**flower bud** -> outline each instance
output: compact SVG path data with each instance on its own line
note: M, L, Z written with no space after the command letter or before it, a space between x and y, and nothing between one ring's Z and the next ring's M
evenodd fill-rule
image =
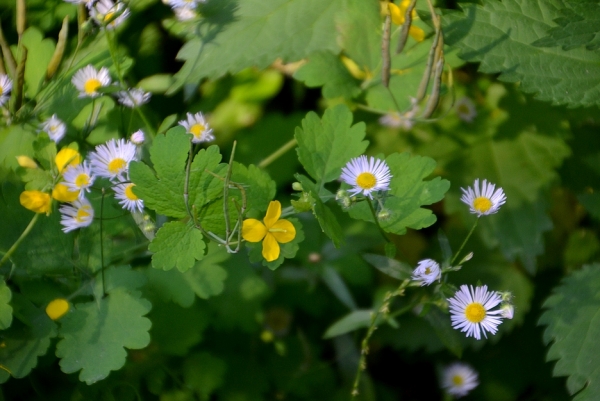
M294 182L292 185L293 190L298 191L303 191L303 187L302 187L301 183L297 182Z
M27 156L16 156L17 161L20 167L27 168L33 169L38 168L38 166L34 160Z
M58 320L68 312L70 308L69 302L65 299L61 298L56 298L49 303L46 308L46 314L53 320Z
M507 319L512 319L514 315L514 306L511 304L507 303L501 306L501 316Z
M140 129L132 134L130 139L132 143L136 145L136 146L140 146L144 143L145 139L145 135L143 131Z
M51 209L51 203L52 199L50 195L46 193L40 191L34 190L28 190L22 192L20 196L20 204L27 209L32 211L36 213L44 213L49 214Z
M378 220L383 221L387 221L390 217L391 214L390 214L389 210L385 209L380 210L377 215Z
M337 191L335 198L337 200L342 200L340 199L348 198L348 194L346 190L341 189Z

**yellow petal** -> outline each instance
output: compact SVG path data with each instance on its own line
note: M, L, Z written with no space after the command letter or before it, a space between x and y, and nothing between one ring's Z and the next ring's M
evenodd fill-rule
M20 202L23 207L36 213L44 213L49 214L52 199L49 194L40 191L34 190L28 191L23 191L20 196Z
M421 28L414 26L410 25L412 26L409 29L409 35L418 42L422 42L425 38L425 33Z
M296 235L296 231L294 225L288 220L283 219L278 221L271 227L269 231L272 236L280 243L287 243L293 240Z
M247 219L243 221L242 232L242 236L246 241L251 242L259 242L266 236L267 230L263 223L258 220L254 219Z
M388 5L389 10L392 20L393 23L397 25L402 25L404 22L404 12L395 4L390 2Z
M35 161L31 158L27 156L16 156L18 164L22 167L24 168L28 168L33 169L38 168L38 166Z
M281 205L279 201L271 201L268 207L265 217L263 221L267 229L274 225L281 215Z
M262 246L262 256L269 262L276 260L279 256L280 252L280 247L277 241L271 233L267 233L263 241Z
M56 200L60 202L72 202L77 199L79 195L79 191L70 191L66 185L62 183L57 183L53 189L52 193L52 197Z
M81 161L81 157L79 153L75 149L67 148L62 148L57 154L55 158L55 162L60 174L68 165L78 165Z
M56 320L60 318L66 314L69 310L70 306L67 300L62 298L57 298L52 301L47 305L46 309L46 313L52 320Z
M366 79L368 74L366 72L362 71L360 67L356 64L356 62L351 59L347 57L342 55L341 58L342 63L343 63L352 76L357 79L362 80Z

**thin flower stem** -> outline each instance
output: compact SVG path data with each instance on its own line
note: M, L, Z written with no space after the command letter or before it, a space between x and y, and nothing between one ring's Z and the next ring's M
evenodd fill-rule
M295 137L282 146L266 158L261 161L258 165L259 168L265 168L276 160L288 151L295 147L297 144Z
M389 313L389 307L391 302L395 297L404 295L404 290L410 283L410 279L405 279L394 292L390 291L386 293L383 303L376 312L371 314L370 324L366 334L361 343L361 348L360 357L351 394L352 399L358 396L360 382L363 370L366 370L366 357L369 351L368 348L369 342L372 335L377 328L377 321L380 315L384 315Z
M387 235L380 225L374 208L371 199L368 197L366 197L367 202L374 219L374 221L378 228L385 241L389 243L391 242Z
M13 254L20 244L26 237L30 232L37 221L39 217L39 213L36 213L23 232L19 238L15 242L11 247L5 254L0 261L0 266L7 260L9 259L12 254Z
M479 218L479 216L475 221L475 222L470 231L461 245L459 249L455 255L450 262L450 266L452 266L455 261L458 257L466 244L468 240L474 231L477 225Z
M141 110L141 106L137 106L139 107L135 107L136 111L146 126L153 139L157 134L156 130L154 128L150 123L143 111Z
M105 192L104 188L102 188L102 194L100 208L100 246L101 268L102 285L103 295L103 299L107 295L106 293L104 267L105 267L104 260L103 236L103 212Z

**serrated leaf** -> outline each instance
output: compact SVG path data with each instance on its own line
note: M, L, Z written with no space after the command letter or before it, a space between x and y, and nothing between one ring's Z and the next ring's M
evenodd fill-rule
M56 356L61 358L60 365L63 372L68 373L80 372L79 379L89 385L107 377L111 371L120 369L125 363L127 354L124 348L133 349L140 349L146 347L150 341L150 336L148 332L151 326L150 320L144 317L151 309L151 304L136 293L132 293L123 288L117 288L107 296L95 302L75 304L72 311L63 317L59 334L62 338L58 343L56 349Z
M55 46L52 40L44 38L41 32L36 27L29 27L23 34L21 41L28 51L25 69L26 95L30 98L34 98L45 77L47 67L54 52Z
M579 48L566 51L560 48L537 47L532 44L545 37L550 30L555 27L553 21L561 16L560 10L565 9L565 2L558 0L533 0L525 3L515 0L498 1L486 0L483 6L468 4L462 6L464 12L451 12L443 18L444 39L447 44L457 46L461 52L460 57L467 61L480 62L480 71L486 73L500 73L499 79L508 82L520 82L520 89L527 93L535 93L538 99L558 104L566 104L572 107L600 105L600 71L597 67L600 62L600 53Z
M310 207L320 226L322 231L332 240L336 248L344 244L344 235L340 225L332 211L321 200L315 184L306 177L296 173L295 178L299 180L303 187L303 192L309 193L312 201Z
M308 173L317 181L317 185L322 188L325 183L335 180L340 177L342 167L352 158L361 155L366 149L368 142L364 140L365 134L365 126L362 122L352 125L353 116L346 105L338 105L333 108L327 109L321 119L313 112L308 113L302 123L302 127L297 127L295 137L298 142L297 154L300 161Z
M294 78L302 82L309 87L317 87L322 86L322 94L326 99L341 97L350 99L358 95L361 91L360 86L360 82L351 75L338 56L330 52L322 51L313 54L308 57L308 62L294 73Z
M567 388L570 394L577 394L573 399L574 401L595 400L600 397L600 351L597 346L597 340L600 335L600 299L598 295L598 282L600 282L600 264L588 265L564 279L562 283L546 301L542 306L547 309L540 318L539 324L547 326L544 332L544 342L550 346L546 360L557 360L554 370L554 376L568 376L567 383Z
M195 261L203 258L206 246L204 242L202 233L190 223L186 223L175 221L164 224L158 231L156 236L150 245L148 249L155 253L152 257L152 267L160 269L169 270L175 267L182 272L194 267Z
M267 172L253 165L247 167L241 164L236 162L233 167L233 171L231 181L241 184L245 189L247 200L247 210L254 209L261 212L266 211L270 201L275 196L276 190L276 185ZM236 195L238 199L242 199L238 189L229 190L230 196Z
M600 47L600 31L598 27L600 26L600 5L597 1L591 0L565 0L564 2L567 7L559 11L560 16L554 20L559 26L553 28L549 31L547 36L540 39L532 44L536 46L545 47L561 46L563 50L568 50L582 46L589 50L598 50Z
M205 299L220 294L224 288L224 281L227 277L227 272L224 268L220 266L220 263L228 259L229 255L223 247L219 247L212 245L209 250L208 254L191 269L182 274L189 286L195 293L199 297Z
M357 329L369 327L371 321L371 317L374 311L370 310L356 310L351 312L331 325L326 331L322 338L326 339L331 338L357 330ZM381 316L377 319L378 323L382 320Z
M141 162L131 162L129 170L130 178L135 184L134 192L145 201L145 206L167 216L182 218L187 215L183 194L186 162L190 148L190 140L183 127L177 127L169 130L165 135L158 135L154 140L149 152L155 172L148 166Z
M206 172L206 170L210 171L220 176L224 176L226 167L224 164L219 164L222 158L218 146L213 145L206 149L201 149L195 156L191 166L190 175L189 188L190 204L192 204L199 210L205 205L214 200L222 196L223 182Z
M0 283L0 330L4 330L10 327L12 320L12 315L13 309L9 302L12 297L12 293L10 289L6 284L6 282L2 280Z
M188 284L181 272L176 269L172 269L167 271L156 269L145 269L148 279L147 289L148 288L159 297L161 300L166 302L171 301L185 308L190 307L193 303L195 298L195 294Z
M412 276L413 270L408 264L400 262L396 260L384 256L373 254L364 254L363 257L367 262L380 271L385 274L391 277L395 278L399 280L410 279Z
M336 39L335 15L345 8L342 0L323 2L319 0L241 0L236 2L228 1L209 3L202 9L203 18L198 27L198 36L187 42L177 55L178 59L186 61L183 67L175 76L176 82L167 93L172 93L186 83L199 83L202 78L216 78L228 73L238 72L245 68L254 66L263 69L280 57L285 62L299 60L319 50L339 51Z

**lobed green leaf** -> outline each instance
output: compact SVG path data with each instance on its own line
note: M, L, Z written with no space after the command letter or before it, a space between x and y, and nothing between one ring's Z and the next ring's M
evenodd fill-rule
M148 249L155 253L152 257L152 266L158 269L169 270L175 267L181 272L185 272L194 266L196 260L200 260L204 257L206 245L203 240L203 236L200 230L196 229L191 222L185 223L177 221L173 221L165 224L159 229L156 236L150 245Z

